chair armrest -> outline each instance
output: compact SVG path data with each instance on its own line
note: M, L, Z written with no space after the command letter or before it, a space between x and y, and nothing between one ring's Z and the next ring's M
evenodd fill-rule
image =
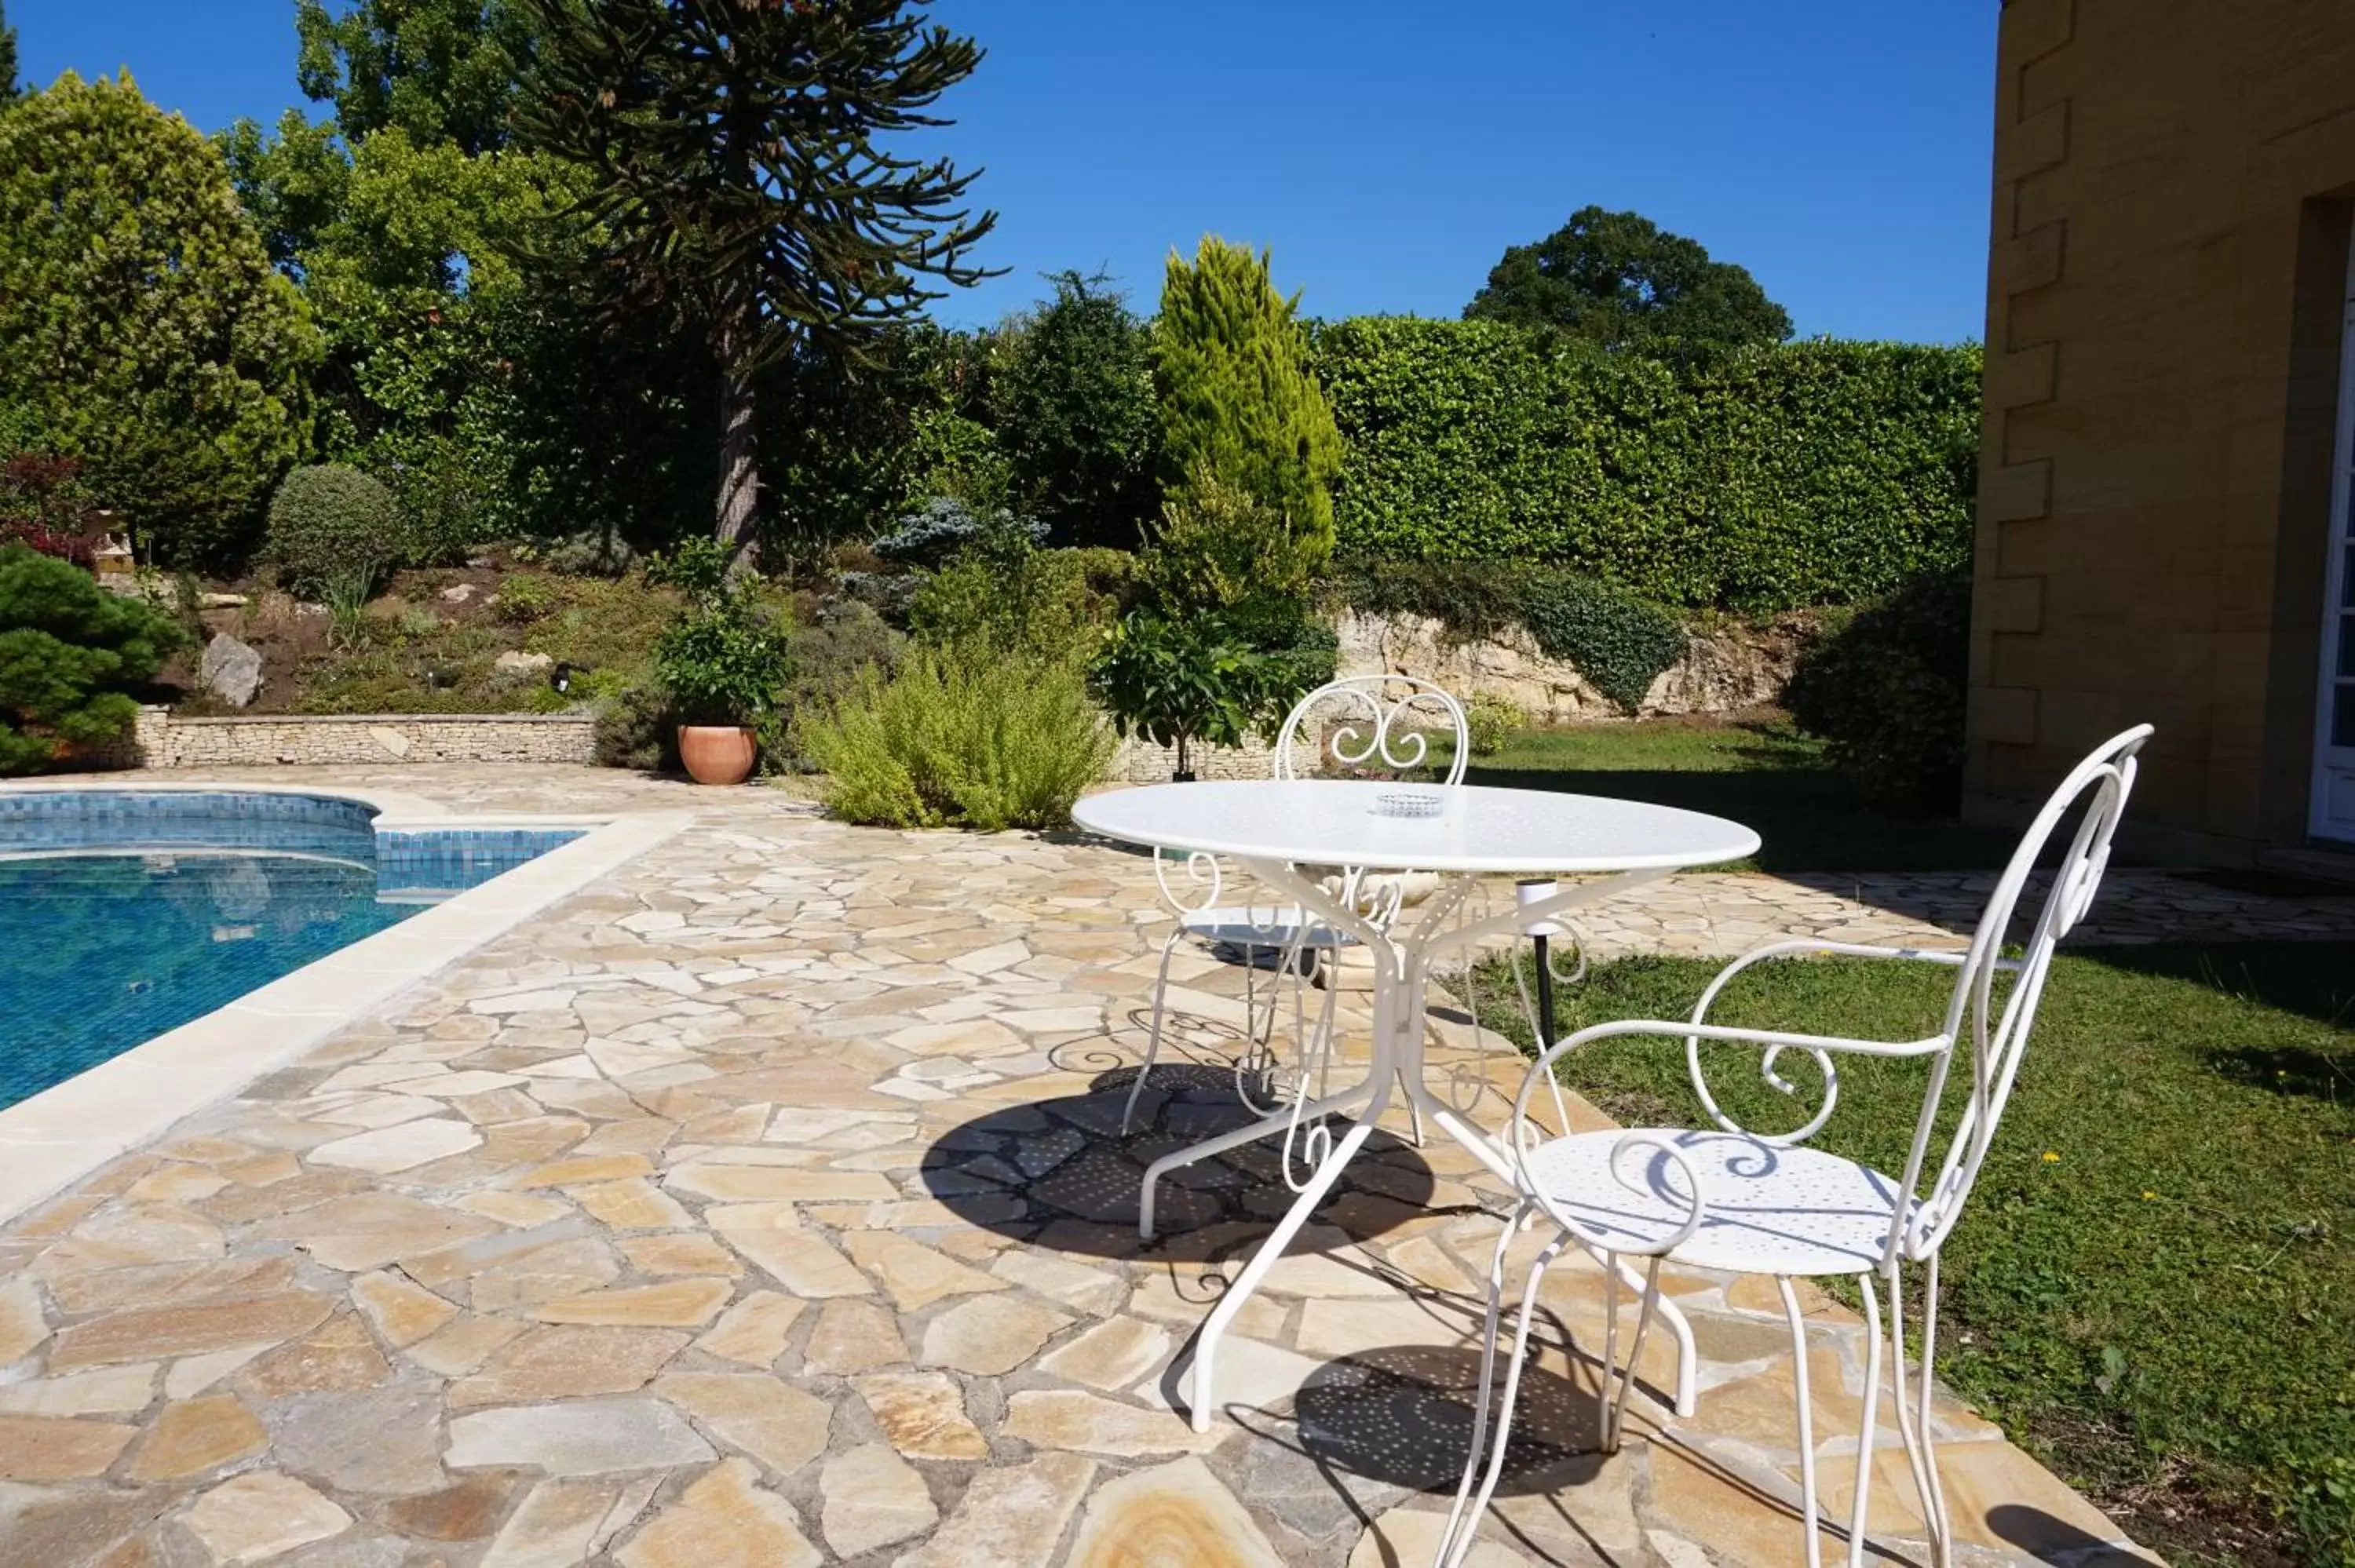
M1743 970L1764 959L1809 953L1881 959L1896 959L1927 963L1951 969L1960 969L1969 958L1968 949L1935 949L1847 942L1826 938L1802 938L1776 941L1738 957L1724 967L1704 991L1695 1009L1692 1022L1703 1022L1710 1007L1729 982ZM2016 971L2019 967L2017 961L1999 958L1993 961L1998 969Z
M1797 1090L1772 1073L1773 1059L1784 1049L1809 1052L1824 1071L1828 1086L1826 1103L1817 1116L1794 1133L1768 1136L1748 1134L1771 1144L1802 1143L1829 1118L1837 1095L1837 1078L1829 1059L1833 1053L1893 1057L1929 1055L1950 1047L1953 1037L1943 1033L1911 1041L1880 1041L1718 1024L1659 1020L1625 1020L1593 1025L1571 1034L1540 1053L1529 1069L1514 1103L1509 1136L1511 1148L1522 1148L1529 1103L1539 1081L1551 1082L1554 1065L1571 1051L1595 1040L1639 1034L1683 1041L1695 1087L1710 1117L1728 1131L1745 1131L1719 1109L1698 1069L1698 1044L1700 1040L1759 1045L1767 1049L1762 1070L1770 1084L1787 1096Z

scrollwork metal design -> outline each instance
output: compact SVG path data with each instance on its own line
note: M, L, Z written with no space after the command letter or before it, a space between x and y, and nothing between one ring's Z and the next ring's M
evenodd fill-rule
M1294 759L1304 736L1316 747L1318 768L1333 764L1343 769L1384 769L1402 773L1424 768L1431 758L1431 734L1445 732L1454 742L1444 784L1461 783L1469 756L1468 728L1460 703L1442 688L1411 676L1387 675L1333 682L1312 693L1295 707L1277 737L1276 769L1278 778L1294 778ZM1304 734L1316 725L1322 725L1322 734Z

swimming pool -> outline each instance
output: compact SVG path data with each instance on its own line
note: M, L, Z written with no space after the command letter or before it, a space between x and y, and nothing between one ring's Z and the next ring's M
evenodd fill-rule
M0 1107L8 1107L581 835L570 829L378 829L376 807L351 799L258 791L110 790L0 791Z

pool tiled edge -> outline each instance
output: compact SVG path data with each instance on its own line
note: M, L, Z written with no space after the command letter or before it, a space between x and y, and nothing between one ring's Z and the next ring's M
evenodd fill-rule
M383 1001L687 828L696 818L687 810L637 812L608 818L451 815L437 810L417 813L379 797L378 832L573 829L581 836L132 1049L0 1112L0 1223L26 1211L116 1156L158 1137L169 1127L291 1062L332 1032L366 1016Z

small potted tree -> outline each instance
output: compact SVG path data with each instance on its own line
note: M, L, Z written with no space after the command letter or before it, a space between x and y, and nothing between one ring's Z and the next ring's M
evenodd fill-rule
M1216 616L1201 615L1179 620L1149 610L1129 615L1092 670L1095 692L1124 735L1141 734L1156 744L1175 749L1173 782L1193 781L1192 747L1198 743L1235 747L1266 721L1272 705L1280 712L1284 673L1275 661L1240 640Z
M655 652L657 677L669 700L682 763L696 782L709 785L739 785L751 775L757 753L756 723L774 707L777 694L791 672L785 637L762 621L743 586L730 577L728 549L711 541L685 544L661 567L660 579L681 590L688 600L687 612L659 637Z

